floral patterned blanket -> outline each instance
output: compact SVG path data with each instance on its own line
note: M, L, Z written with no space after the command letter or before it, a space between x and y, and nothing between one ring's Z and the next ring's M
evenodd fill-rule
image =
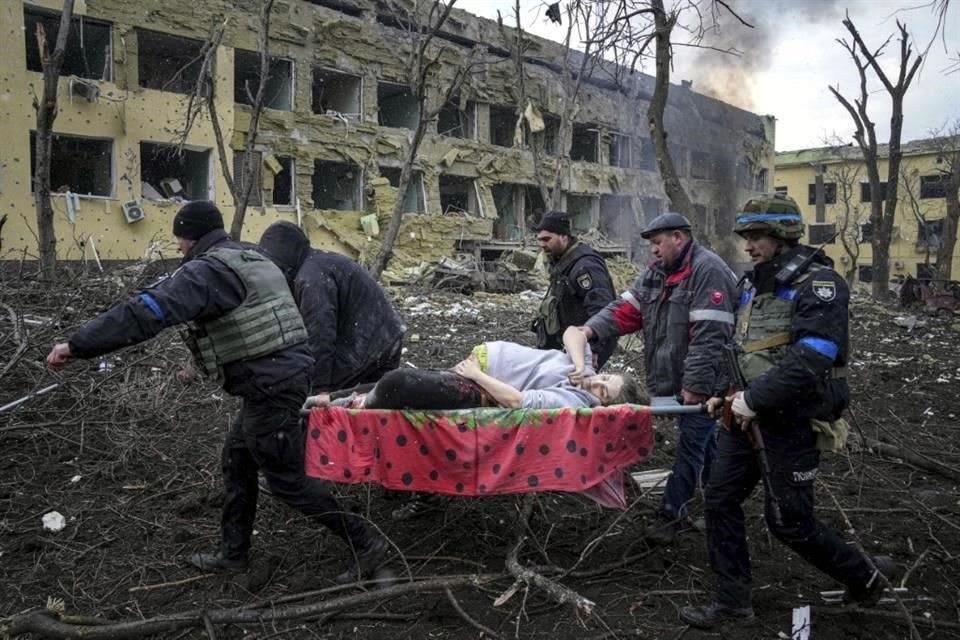
M550 491L583 492L607 507L626 507L621 470L646 458L653 448L652 416L647 406L621 405L603 408L538 410L491 408L449 411L356 410L336 407L316 408L310 412L306 448L306 473L313 477L340 483L375 482L389 489L467 496L475 496Z

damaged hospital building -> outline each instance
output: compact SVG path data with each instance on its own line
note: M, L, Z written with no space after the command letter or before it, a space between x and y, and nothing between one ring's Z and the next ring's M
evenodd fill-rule
M225 0L77 0L59 90L59 113L55 121L51 173L59 258L138 259L160 247L165 257L174 257L169 241L172 217L185 199L212 199L230 220L234 203L219 163L227 162L237 177L251 115L249 88L259 84L258 2ZM607 253L635 253L639 228L668 207L646 121L655 78L635 72L615 80L600 70L583 79L567 140L558 140L564 101L564 45L529 35L522 66L525 101L521 104L517 66L511 56L516 31L455 8L432 45L442 62L433 79L440 85L476 50L492 61L473 72L429 125L416 159L389 277L402 280L412 269L464 251L480 258L534 242L532 227L546 208L539 184L561 166L561 207L572 214L575 230ZM409 27L386 3L375 0L280 0L274 4L269 38L270 72L256 146L257 172L242 239L255 241L269 223L282 219L301 223L314 245L367 260L380 245L372 218L382 231L393 207L401 166L419 117L418 103L404 77ZM724 253L738 204L773 183L775 118L759 116L697 93L688 81L671 87L665 116L671 154L694 207L696 231ZM32 181L36 116L32 103L44 85L36 33L41 23L51 43L59 26L60 0L4 0L0 5L4 56L0 60L0 108L3 145L0 149L0 213L8 219L0 229L0 260L32 258L38 250ZM205 110L190 130L181 153L175 153L211 29L227 18L224 36L215 53L214 102L228 153L219 154L213 123ZM542 123L542 154L534 154L518 123L525 117ZM430 86L429 103L444 103L439 86Z

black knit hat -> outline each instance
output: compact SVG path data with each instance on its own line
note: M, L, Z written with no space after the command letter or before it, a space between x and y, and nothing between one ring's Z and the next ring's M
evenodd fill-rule
M214 203L207 201L193 201L182 207L175 216L173 226L173 235L177 237L192 240L198 240L211 231L224 228L223 216Z
M538 224L534 228L535 231L546 231L557 234L571 236L571 223L567 213L560 211L548 211L542 218Z

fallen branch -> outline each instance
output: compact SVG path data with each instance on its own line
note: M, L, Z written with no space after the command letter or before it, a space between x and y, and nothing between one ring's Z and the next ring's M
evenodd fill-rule
M207 627L207 623L214 625L254 623L300 619L383 601L411 594L420 594L478 585L502 577L488 574L416 581L372 591L301 605L282 607L268 607L253 610L247 609L196 610L179 614L166 615L137 621L100 624L99 620L62 615L46 609L13 616L0 625L0 637L12 638L28 633L56 639L116 640L162 634L191 627Z
M900 458L918 468L935 473L956 482L960 482L960 474L954 469L946 465L911 451L902 446L885 443L868 437L864 437L864 445L871 450L889 457Z

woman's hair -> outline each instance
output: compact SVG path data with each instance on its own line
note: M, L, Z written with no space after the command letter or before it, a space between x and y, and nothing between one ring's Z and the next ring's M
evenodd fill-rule
M611 374L621 376L623 383L620 392L615 398L611 398L609 404L638 404L645 405L649 404L649 397L645 390L641 388L639 384L635 378L623 372L618 372Z

